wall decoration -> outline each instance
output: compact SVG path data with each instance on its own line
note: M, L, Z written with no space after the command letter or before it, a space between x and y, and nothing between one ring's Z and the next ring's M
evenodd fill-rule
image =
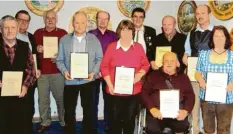
M209 5L212 12L214 16L218 19L223 20L227 20L233 17L233 1L231 0L226 1L226 0L225 1L221 0L209 0Z
M230 32L230 36L232 43L231 41L232 44L230 49L233 50L233 27Z
M51 10L55 10L53 11L58 12L62 7L64 3L64 1L62 0L25 0L25 3L29 10L35 14L41 16L43 16L44 12Z
M197 23L195 16L195 11L197 7L196 3L193 1L185 1L187 0L183 1L179 7L178 11L177 16L178 25L179 29L181 32L182 33L187 35L190 31L196 27Z
M78 11L82 11L86 13L87 14L88 22L88 26L87 30L90 31L88 30L96 29L96 16L97 12L102 11L101 9L95 7L91 7L91 6L89 7L85 7L78 10ZM72 14L70 21L69 27L68 30L69 32L73 32L72 19L73 15ZM112 28L112 26L111 21L109 21L108 28L110 31Z
M148 10L150 3L150 1L148 0L118 0L117 3L118 7L122 14L126 16L127 17L131 17L132 10L137 7L141 7L142 8L146 11Z

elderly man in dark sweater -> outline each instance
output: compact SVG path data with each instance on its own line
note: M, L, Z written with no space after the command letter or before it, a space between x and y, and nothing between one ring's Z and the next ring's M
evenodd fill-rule
M171 128L176 134L182 134L188 129L189 125L188 118L187 119L188 114L192 111L194 105L195 99L194 93L189 79L188 76L183 73L184 72L177 71L178 60L176 54L173 52L167 52L163 57L163 66L157 70L149 74L143 86L142 93L142 99L148 112L147 113L147 117L146 121L147 121L148 134L162 134L163 128L167 127ZM180 97L180 110L178 111L178 115L176 119L167 118L163 118L161 113L160 110L160 90L168 89L170 88L166 83L167 79L168 80L174 89L179 89Z
M153 47L152 57L156 58L155 57L156 47L167 46L171 46L171 51L177 54L178 58L180 64L179 67L182 72L183 70L184 72L185 66L182 61L182 58L185 50L184 45L185 44L186 36L185 35L178 32L175 27L176 27L176 21L174 17L168 15L164 17L162 21L162 28L163 32L156 36L156 37L153 42L154 42ZM155 70L159 68L155 61L151 61L151 66L153 70Z

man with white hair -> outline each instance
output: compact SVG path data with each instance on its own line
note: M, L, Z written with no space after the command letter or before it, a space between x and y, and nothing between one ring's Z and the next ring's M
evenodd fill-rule
M41 28L35 31L34 36L36 40L37 48L37 50L39 54L39 59L41 75L39 79L38 78L38 83L39 111L41 119L41 124L37 131L39 132L43 132L44 131L50 126L51 122L51 118L50 97L50 91L51 91L57 105L58 116L59 118L60 124L61 126L65 126L64 117L64 107L63 100L64 82L64 78L56 66L55 62L56 58L55 54L53 58L47 58L43 57L44 50L43 49L44 37L57 37L58 41L56 42L59 42L60 38L64 36L64 35L68 33L63 29L59 28L56 27L57 20L57 16L56 12L51 10L52 11L49 11L44 14L44 18L45 28Z
M32 54L26 42L16 39L16 37L18 30L18 24L15 18L11 16L8 16L2 20L2 28L1 26L2 34L2 39L0 42L0 62L1 60L0 69L0 125L0 134L30 134L30 129L27 124L29 120L25 120L28 115L27 100L25 96L30 89L29 87L33 85L36 79L36 75L34 67L34 63ZM21 92L19 96L1 96L1 91L4 84L3 77L3 71L19 72L23 72L23 79L22 83Z
M83 118L81 132L83 134L97 134L97 129L95 125L94 115L95 111L94 94L95 91L92 89L96 86L94 82L96 77L99 73L99 69L103 54L102 53L102 49L99 41L94 34L86 33L87 23L87 15L83 12L79 11L74 14L72 24L73 24L74 32L66 35L61 39L59 46L59 50L56 62L58 68L61 72L65 78L64 98L65 118L65 122L66 126L65 129L68 134L76 134L76 111L77 101L79 93L81 97L81 105L83 109ZM71 55L73 53L88 53L88 78L77 78L73 79L71 76L71 65L70 67Z

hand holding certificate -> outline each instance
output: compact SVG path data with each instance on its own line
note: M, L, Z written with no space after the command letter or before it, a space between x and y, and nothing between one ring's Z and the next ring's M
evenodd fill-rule
M156 64L159 68L160 66L161 68L162 64L163 55L168 52L171 52L171 46L162 46L160 47L156 47L156 60L155 58Z
M160 111L162 115L163 118L177 118L178 113L179 109L179 90L160 90Z
M133 93L133 89L134 79L135 69L133 68L120 67L116 67L115 74L115 80L114 93L123 94L131 94Z
M54 58L54 57L58 52L58 37L49 37L43 36L43 52L44 50L43 55L43 57L46 58Z
M188 57L188 67L187 74L189 77L190 81L196 81L195 77L196 67L197 62L198 58L196 57Z
M7 71L3 71L2 87L1 96L18 96L20 95L22 86L23 72L15 72Z
M88 53L71 53L70 64L71 62L70 68L70 72L71 78L88 78Z
M207 75L207 81L205 97L205 101L210 101L217 102L226 103L226 92L228 91L226 91L228 79L228 74L226 73L220 73L208 72Z

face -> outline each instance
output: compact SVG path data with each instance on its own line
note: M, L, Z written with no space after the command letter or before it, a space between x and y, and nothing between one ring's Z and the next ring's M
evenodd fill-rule
M104 12L100 12L98 15L97 22L97 27L101 29L107 29L108 24L109 22L109 18L108 14Z
M128 39L126 40L131 39L132 39L133 35L133 34L132 30L130 30L127 28L123 28L120 33L120 35L121 37L119 38L124 39Z
M47 13L47 14L44 21L45 21L45 27L48 28L52 29L56 28L57 17L55 12L51 12Z
M74 30L77 35L81 35L85 33L86 32L87 24L87 19L85 15L80 13L78 14L77 14L74 16L73 25Z
M163 19L162 25L163 31L164 31L166 35L168 35L172 34L175 30L175 22L173 18L171 17L167 17Z
M19 31L22 32L26 32L29 26L29 16L25 14L21 13L20 13L16 19L17 19L19 27Z
M208 8L205 6L201 6L197 7L196 11L196 15L195 13L197 21L200 25L204 24L209 23L210 18L210 14L208 12Z
M213 41L215 45L215 47L220 47L224 48L226 40L226 38L223 31L221 30L216 30L214 33L213 37Z
M177 59L175 54L171 53L168 53L164 55L163 60L163 68L165 72L175 72L177 67Z
M141 12L136 12L133 14L132 21L133 23L136 28L138 28L142 27L144 20L144 14Z
M16 21L14 20L7 20L3 22L2 27L2 35L4 39L8 40L12 40L16 39L16 35L18 30L18 25Z

